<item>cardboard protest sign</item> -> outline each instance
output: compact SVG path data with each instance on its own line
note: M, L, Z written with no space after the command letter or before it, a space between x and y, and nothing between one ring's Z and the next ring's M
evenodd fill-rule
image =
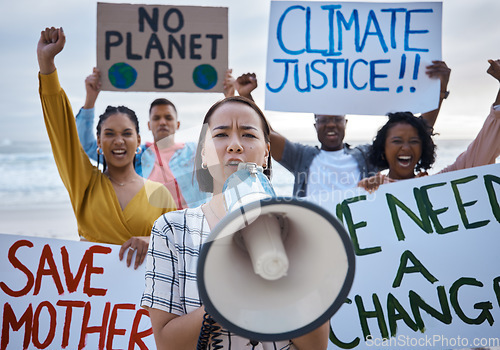
M441 60L441 30L442 4L438 2L394 3L271 1L268 45L265 104L266 109L291 112L306 112L320 114L353 114L382 115L397 111L425 112L438 108L440 85L438 79L430 79L425 73L425 68L435 60Z
M329 349L416 349L455 349L500 347L500 255L498 251L500 244L500 164L496 164L383 185L371 196L362 190L349 193L345 199L332 199L332 195L310 199L327 208L342 220L351 237L356 254L356 268L354 282L347 301L331 319L332 334Z
M0 313L2 321L0 348L4 350L37 349L156 349L147 311L139 306L141 296L144 289L144 264L136 270L126 267L125 263L119 261L118 254L120 246L11 235L0 235L0 263L2 267L0 274Z
M102 74L102 89L114 91L158 91L181 92L222 92L224 76L228 66L228 8L217 7L176 6L97 3L97 65Z

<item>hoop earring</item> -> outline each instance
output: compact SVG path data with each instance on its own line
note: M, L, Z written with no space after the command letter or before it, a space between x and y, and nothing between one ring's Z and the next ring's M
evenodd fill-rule
M208 168L207 164L202 162L201 167L203 169L207 170Z
M97 147L97 151L96 149L98 155L103 155L103 152L101 148L99 147Z
M268 168L267 161L266 162L262 167L264 171L265 170Z
M140 155L142 152L142 148L141 147L137 147L135 154L138 155Z

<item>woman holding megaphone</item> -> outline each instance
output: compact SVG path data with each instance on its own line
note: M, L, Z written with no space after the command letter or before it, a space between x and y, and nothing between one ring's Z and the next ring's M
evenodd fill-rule
M254 163L265 168L264 173L269 177L271 169L270 158L269 126L264 115L255 103L242 97L230 97L214 104L206 114L199 140L195 168L201 191L210 192L214 195L210 201L197 208L190 208L165 214L156 221L152 231L146 267L146 288L142 298L141 305L149 310L155 339L158 349L188 350L196 349L204 321L208 317L200 299L197 283L197 267L200 250L211 232L226 213L223 197L223 186L228 177L236 172L240 163ZM210 348L237 349L295 349L310 350L327 348L329 329L329 324L325 323L309 333L290 340L273 342L258 342L246 339L219 327L217 332L208 335Z

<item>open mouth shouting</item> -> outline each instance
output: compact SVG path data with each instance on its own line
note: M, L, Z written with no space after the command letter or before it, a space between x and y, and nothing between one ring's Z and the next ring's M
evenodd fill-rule
M127 153L128 152L124 149L116 149L111 151L112 155L117 158L124 158Z
M408 167L412 165L412 161L413 157L411 156L398 156L397 158L398 164L402 167Z

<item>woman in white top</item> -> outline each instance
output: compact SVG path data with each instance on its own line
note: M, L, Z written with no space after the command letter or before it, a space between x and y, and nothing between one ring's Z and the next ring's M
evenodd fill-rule
M158 349L191 350L196 348L204 318L205 310L199 298L196 277L197 264L201 247L212 230L226 213L222 195L223 185L227 178L236 171L240 162L251 162L264 166L266 176L270 173L270 157L269 126L261 110L250 100L239 97L229 97L215 104L206 114L202 131L200 136L196 158L197 177L201 191L212 192L213 196L211 200L200 207L171 212L159 218L153 227L146 268L146 288L142 298L141 305L149 310L155 338ZM303 336L288 341L255 343L224 330L220 330L223 349L292 349L311 350L328 348L329 323L325 323L313 331Z

